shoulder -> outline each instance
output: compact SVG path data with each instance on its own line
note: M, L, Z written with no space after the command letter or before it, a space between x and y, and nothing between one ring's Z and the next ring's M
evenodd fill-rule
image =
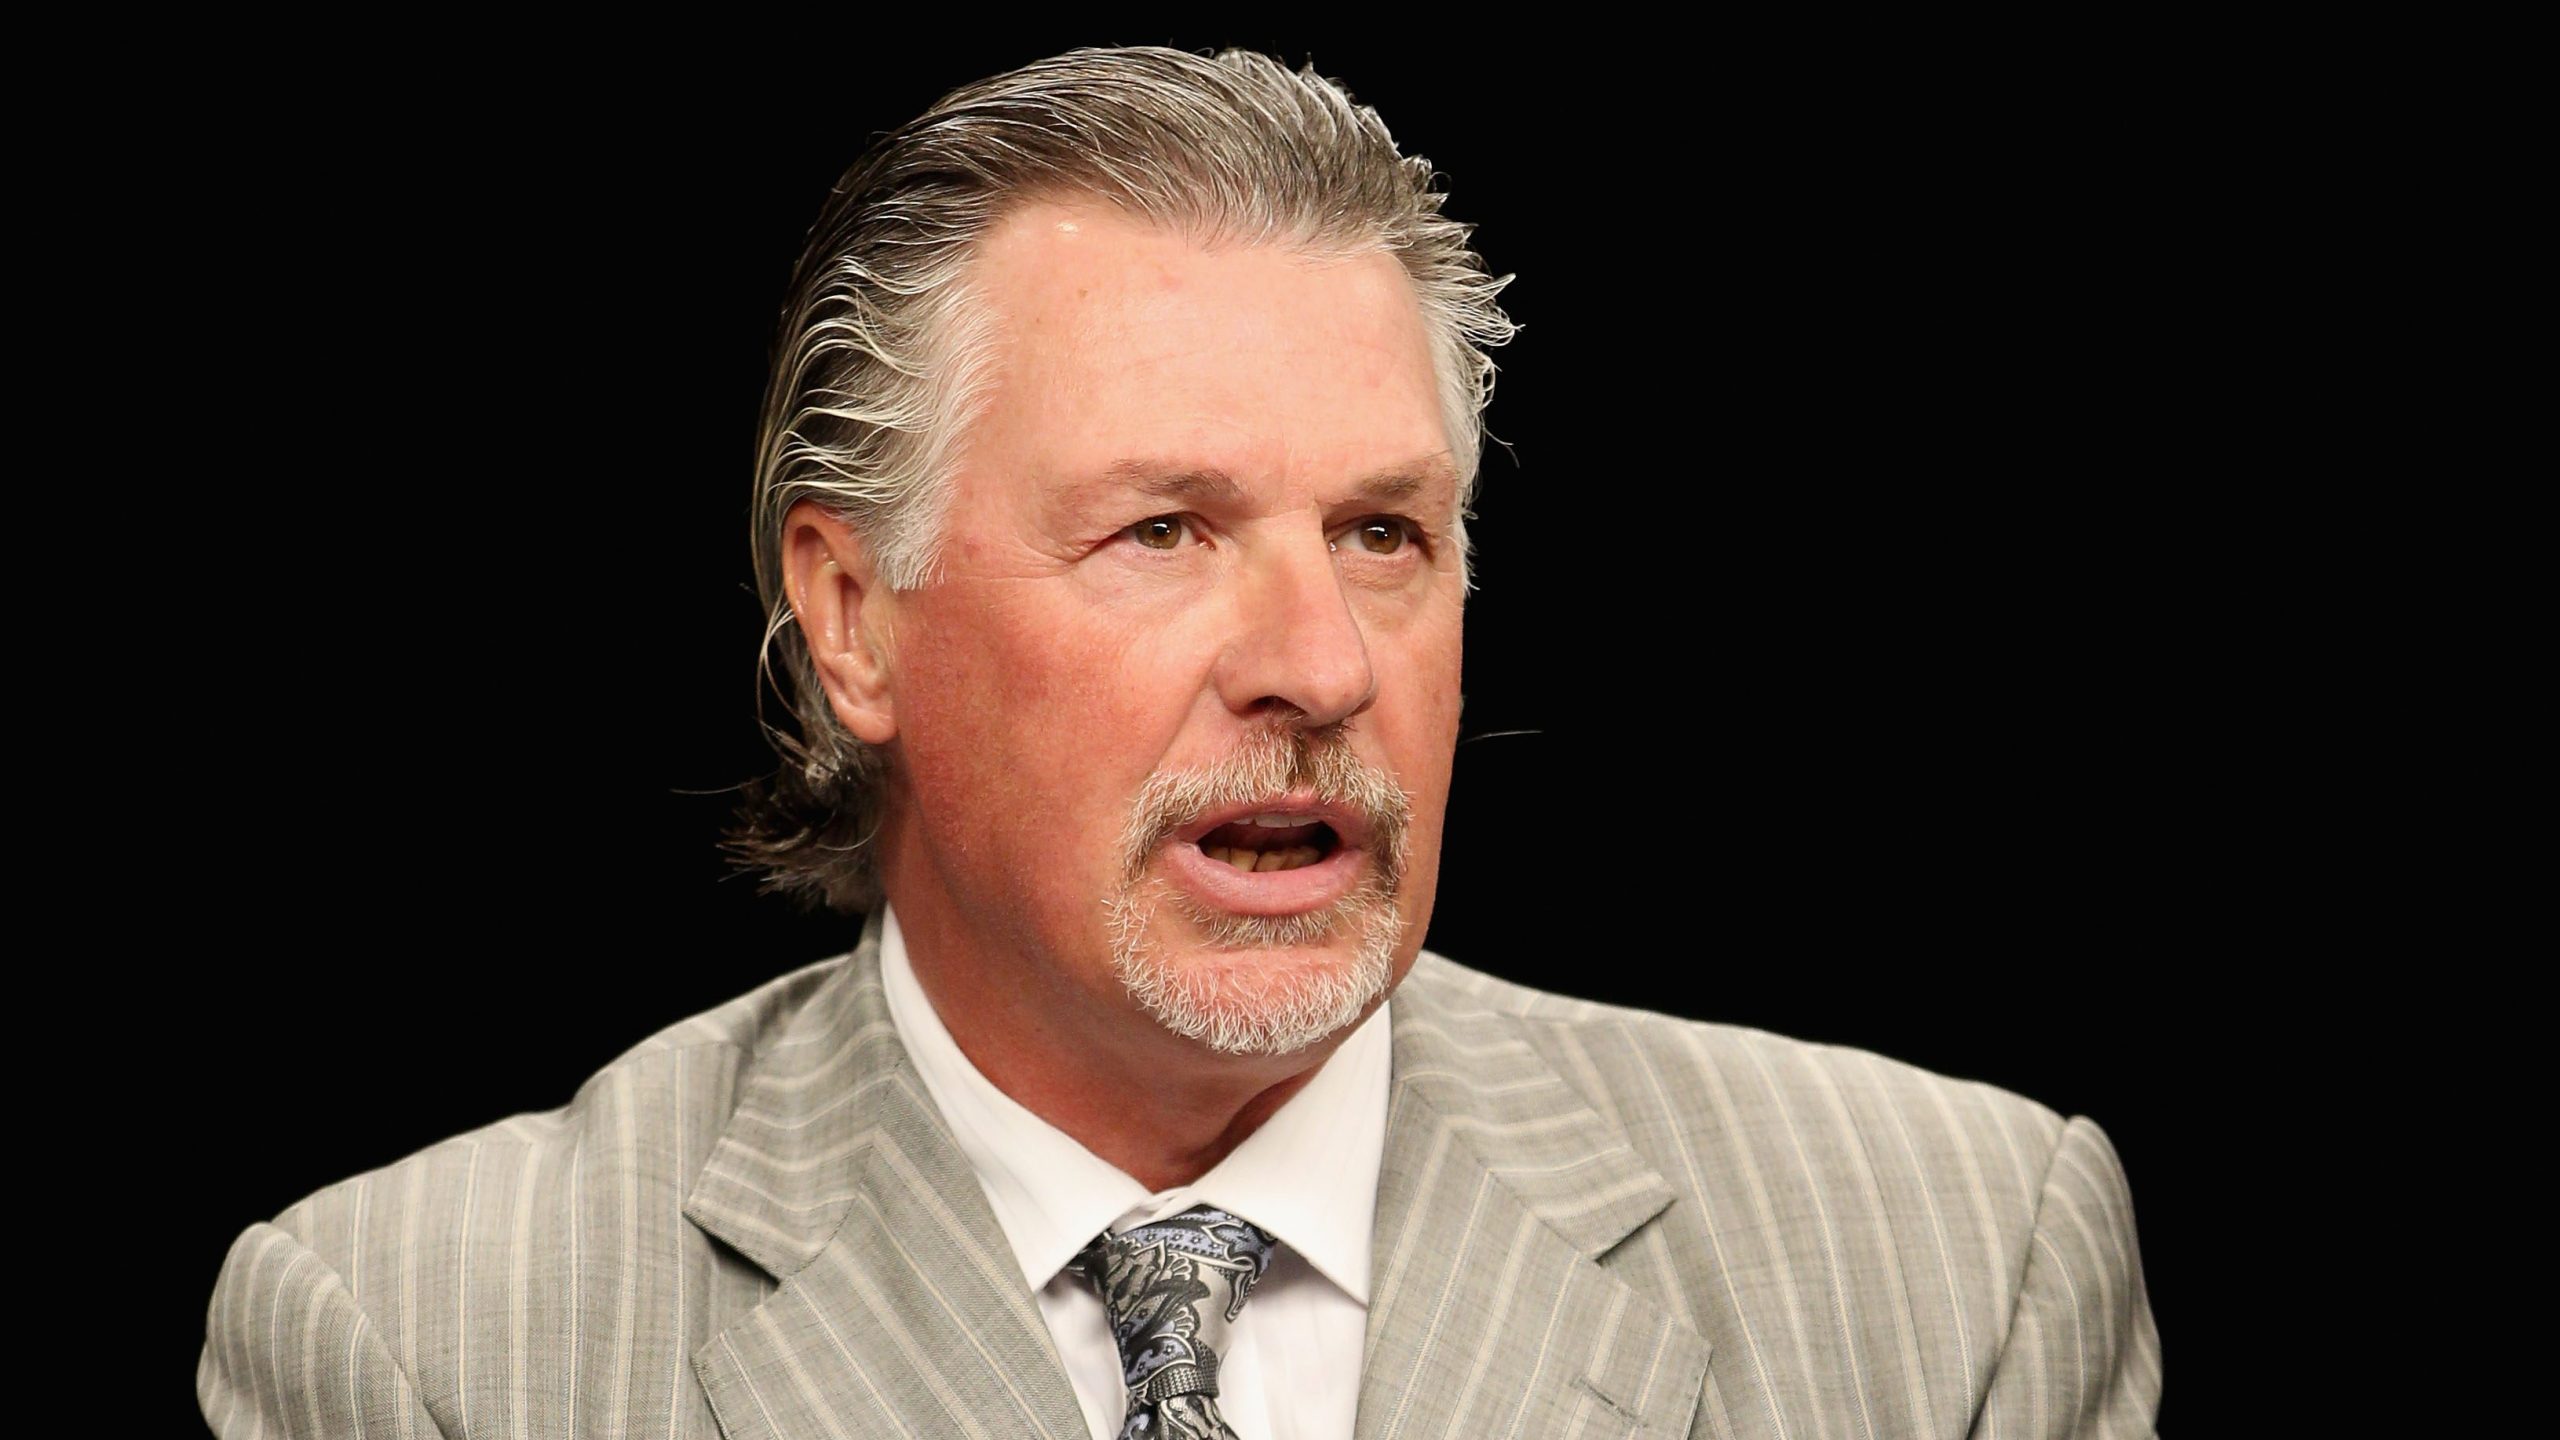
M754 1065L855 955L802 968L640 1041L584 1081L568 1105L505 1117L314 1193L233 1239L207 1308L196 1395L214 1432L470 1432L474 1413L565 1433L589 1403L658 1431L690 1403L681 1384L660 1385L654 1376L680 1376L686 1340L764 1297L765 1275L683 1219L686 1200Z
M1865 1049L1801 1039L1743 1025L1695 1020L1539 991L1425 952L1398 993L1443 1016L1474 1016L1473 1025L1523 1042L1674 1186L1699 1197L1721 1217L1872 1214L1884 1221L1948 1228L1947 1213L1959 1209L2014 1271L2022 1262L2048 1175L2064 1152L2066 1132L2095 1125L1993 1084L1945 1075Z
M1603 1112L1651 1109L1693 1116L1734 1116L1776 1109L1848 1114L1849 1119L1959 1114L1996 1128L1998 1145L2051 1153L2066 1125L2064 1116L2035 1100L1987 1083L1945 1075L1865 1049L1802 1039L1744 1025L1691 1019L1536 990L1425 951L1397 995L1415 994L1437 1009L1494 1017L1533 1046Z
M711 1010L683 1019L636 1043L585 1080L567 1103L554 1109L516 1113L442 1140L397 1161L324 1187L274 1217L273 1224L329 1254L357 1261L366 1243L388 1227L424 1224L454 1232L510 1222L509 1207L530 1203L536 1224L576 1216L562 1201L568 1187L625 1177L665 1181L699 1163L736 1100L739 1083L757 1055L776 1040L813 991L847 962L840 956L794 970Z
M208 1342L198 1383L208 1414L241 1405L238 1376L256 1377L286 1318L309 1316L315 1329L305 1351L384 1359L350 1415L417 1396L440 1420L463 1401L468 1355L488 1334L541 1335L603 1304L608 1315L630 1285L648 1276L712 1275L714 1283L685 1289L688 1305L707 1304L718 1286L749 1287L745 1261L713 1253L711 1242L681 1218L686 1196L733 1109L753 1064L851 956L840 956L787 973L727 1003L667 1027L632 1046L588 1078L562 1107L514 1114L437 1142L392 1163L330 1184L241 1232L225 1257L207 1313Z
M508 1116L319 1190L233 1239L208 1303L196 1395L217 1432L259 1432L278 1413L303 1426L467 1432L473 1412L567 1424L582 1404L604 1404L608 1413L685 1407L684 1393L607 1380L618 1373L677 1373L685 1340L761 1299L772 1281L684 1219L684 1203L760 1059L860 952L807 966L647 1037L589 1077L562 1107ZM580 1371L596 1354L615 1359L599 1372ZM510 1361L488 1363L495 1342Z
M1996 1408L2026 1421L2049 1405L2082 1404L2133 1423L2158 1396L2158 1346L2142 1278L2127 1178L2100 1125L1991 1084L1941 1074L1866 1050L1548 994L1425 953L1397 993L1400 1022L1436 1027L1440 1054L1488 1056L1478 1064L1519 1074L1522 1045L1590 1108L1583 1123L1625 1144L1657 1174L1673 1198L1653 1223L1616 1247L1603 1262L1726 1334L1793 1333L1814 1350L1803 1377L1769 1373L1778 1405L1827 1414L1810 1374L1868 1374L1883 1356L1917 1357L1924 1372L1962 1378L1937 1400L1978 1401L2001 1378ZM1799 1332L1796 1323L1827 1310L1828 1324Z

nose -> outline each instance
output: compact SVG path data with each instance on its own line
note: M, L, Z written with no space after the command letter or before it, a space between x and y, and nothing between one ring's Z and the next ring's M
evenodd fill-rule
M1217 683L1222 700L1238 715L1292 709L1305 717L1298 722L1309 729L1334 724L1365 711L1376 697L1377 684L1360 618L1355 614L1329 544L1320 533L1310 542L1295 537L1278 551L1257 556L1232 594L1239 611L1230 641L1222 655Z

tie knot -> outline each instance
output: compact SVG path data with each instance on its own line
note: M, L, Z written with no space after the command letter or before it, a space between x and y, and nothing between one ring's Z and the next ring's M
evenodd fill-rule
M1112 1331L1121 1355L1133 1414L1178 1396L1216 1396L1218 1359L1227 1331L1268 1266L1277 1245L1276 1237L1230 1212L1204 1204L1115 1235L1107 1232L1096 1237L1067 1267L1097 1289L1109 1313Z

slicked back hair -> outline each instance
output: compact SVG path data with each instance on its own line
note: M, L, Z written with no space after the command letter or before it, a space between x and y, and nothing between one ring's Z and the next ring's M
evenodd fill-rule
M862 537L880 582L905 591L934 581L961 440L981 409L989 384L990 323L969 282L978 242L1005 217L1036 199L1097 200L1203 245L1270 245L1325 258L1382 250L1399 258L1420 302L1460 495L1453 536L1462 570L1469 554L1464 519L1474 488L1495 367L1485 349L1508 342L1515 328L1496 301L1512 276L1492 276L1467 243L1473 227L1444 217L1428 160L1402 156L1378 114L1308 66L1295 74L1269 56L1233 48L1211 56L1143 47L1075 50L957 90L871 147L840 179L811 229L783 307L759 429L752 521L756 576L767 619L760 665L794 710L795 727L763 726L782 762L772 778L751 782L724 847L744 865L764 871L764 887L842 912L865 910L878 899L869 850L882 805L883 758L837 722L796 621L782 577L783 521L797 501L813 499Z

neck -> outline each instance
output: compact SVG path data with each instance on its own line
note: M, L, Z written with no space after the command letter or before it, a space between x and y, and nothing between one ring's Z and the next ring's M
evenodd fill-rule
M1295 1057L1304 1068L1265 1085L1257 1079L1220 1082L1191 1076L1168 1084L1168 1076L1131 1077L1096 1088L1066 1078L1062 1071L1002 1045L976 1045L955 1030L954 1041L992 1084L1152 1192L1196 1182L1235 1149L1317 1073L1322 1057ZM1128 1103L1132 1094L1144 1094L1144 1104Z
M1226 1157L1315 1075L1357 1025L1305 1050L1282 1056L1223 1055L1163 1029L1125 996L1098 998L1047 966L984 952L928 902L912 911L905 902L896 906L902 940L918 984L964 1057L996 1088L1153 1192L1193 1183Z

